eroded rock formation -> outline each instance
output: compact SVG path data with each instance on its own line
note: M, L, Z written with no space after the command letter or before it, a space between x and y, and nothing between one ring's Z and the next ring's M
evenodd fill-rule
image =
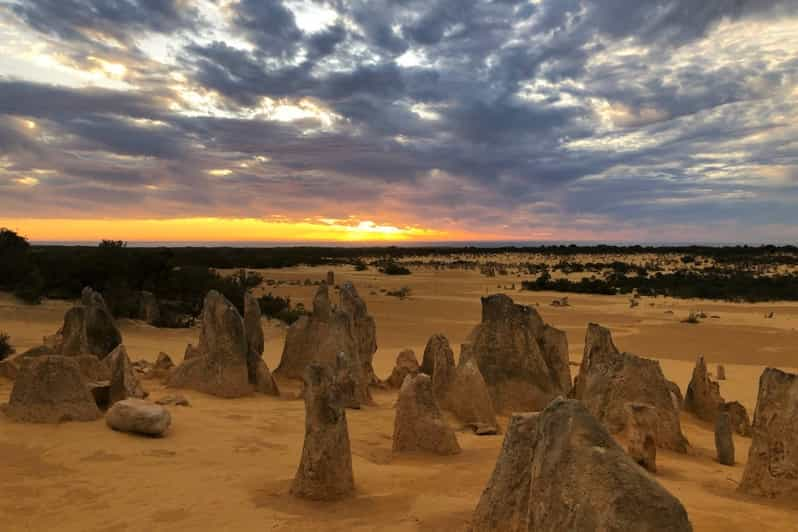
M101 414L81 372L78 362L73 357L55 356L24 357L5 410L8 416L17 421L41 423L56 423L66 421L91 421L99 418Z
M265 343L261 320L261 310L258 300L251 293L246 293L244 298L245 306L244 322L247 345L247 369L249 382L257 392L275 396L279 396L279 389L268 367L262 357Z
M461 359L475 361L487 385L496 411L507 412L514 410L540 410L556 396L567 394L571 387L567 342L565 333L545 324L535 309L527 306L514 304L511 298L502 293L482 298L482 321L469 336L469 341L463 345ZM422 362L422 372L426 366Z
M91 354L103 359L122 342L122 336L101 294L86 286L82 293L80 302L66 312L63 325L52 340L54 351L58 354L69 356L84 354Z
M528 531L553 531L638 530L672 532L692 530L687 513L681 503L633 462L602 425L579 401L556 399L539 415L517 415L512 418L493 474L479 502L472 520L472 530L476 532L500 530L509 532Z
M402 452L423 451L443 455L458 454L461 450L454 433L444 420L434 395L431 378L423 372L415 376L407 376L400 390L396 408L393 441L393 452Z
M627 421L626 404L631 402L651 405L655 408L658 421L657 446L680 452L686 452L688 444L681 431L679 412L675 405L672 388L664 376L658 361L647 359L628 353L620 353L614 344L609 330L591 322L587 330L583 358L573 391L572 396L583 402L590 412L605 425L612 435L625 431Z
M720 394L718 383L711 379L708 373L706 363L703 356L699 356L694 367L691 380L688 386L684 401L684 409L689 412L693 413L697 418L707 421L714 422L724 403L724 401Z
M147 397L148 393L144 390L132 365L124 345L119 345L107 358L107 363L111 372L108 400L108 406L129 398L142 399Z
M760 378L757 401L752 428L752 441L745 469L739 489L747 493L772 497L798 496L798 375L787 373L774 368L766 368Z
M219 293L212 290L206 296L202 312L200 337L196 355L186 359L172 371L167 384L172 387L193 389L214 395L230 398L243 396L253 392L253 387L250 383L247 360L248 348L243 319L235 307Z
M301 460L290 491L295 496L315 500L336 500L351 495L354 490L354 482L350 444L345 410L338 402L332 371L329 366L319 363L310 363L305 371L304 386L304 396L306 417L305 424L305 436Z
M414 351L411 349L404 349L397 355L396 362L391 374L386 381L389 386L396 389L400 388L404 380L407 375L415 375L419 373L420 367Z

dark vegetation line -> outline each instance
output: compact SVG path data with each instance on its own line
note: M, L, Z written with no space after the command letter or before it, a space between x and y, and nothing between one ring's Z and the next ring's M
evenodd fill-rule
M625 294L635 291L644 296L669 296L679 298L696 298L731 301L760 302L779 300L792 301L798 300L798 276L789 274L766 277L756 277L748 272L737 272L723 273L679 271L671 273L658 272L652 276L642 277L628 277L624 275L612 274L603 279L585 277L578 281L573 281L566 279L554 279L543 273L536 281L522 281L522 289L526 290L609 295L620 293Z
M201 247L173 247L130 248L120 241L102 241L99 246L33 246L12 230L0 229L0 290L10 291L25 302L36 304L43 298L77 299L83 286L90 286L102 292L113 313L119 317L135 317L139 312L138 305L142 291L154 293L161 305L162 325L178 326L184 318L198 315L205 294L212 289L219 291L242 309L244 292L264 281L254 271L222 276L216 269L251 269L348 264L361 271L372 268L389 275L406 275L416 266L452 269L478 269L485 275L535 275L537 280L523 281L524 289L607 294L636 290L643 294L747 301L798 300L798 277L791 274L760 275L762 271L775 265L798 265L798 246L738 246L728 247L688 246L676 247L595 245L591 246L559 245L527 247L364 247L360 248L307 246L267 248ZM685 266L711 260L714 266L670 272L660 271L656 264L639 266L621 259L643 254L680 254ZM269 294L260 299L264 314L291 322L304 313L302 307L292 306L289 299ZM566 273L593 272L592 276L576 281L552 279L547 266L536 258L537 253L561 259L552 269ZM517 264L500 264L483 261L485 257L502 253L514 253L522 256ZM578 255L613 255L620 258L612 263L572 261Z

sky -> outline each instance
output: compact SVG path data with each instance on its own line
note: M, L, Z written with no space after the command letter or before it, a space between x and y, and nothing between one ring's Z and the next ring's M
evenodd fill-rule
M0 223L36 241L114 239L137 241L432 241L515 240L667 242L795 242L798 238L798 0L392 0L0 0Z

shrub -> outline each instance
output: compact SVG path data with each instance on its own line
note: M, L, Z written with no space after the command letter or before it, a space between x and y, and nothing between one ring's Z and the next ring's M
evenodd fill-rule
M269 293L258 299L262 314L270 318L278 319L290 325L296 321L302 316L306 314L304 307L300 304L292 309L291 306L290 298L286 297L275 296Z
M15 352L15 349L11 346L10 342L10 338L8 334L4 332L0 332L0 362Z
M14 296L28 304L40 304L44 294L45 284L44 279L38 269L33 269L17 286L14 291Z
M384 274L389 275L408 275L412 272L409 269L396 262L392 260L388 260L390 261L385 262L379 267L379 271Z

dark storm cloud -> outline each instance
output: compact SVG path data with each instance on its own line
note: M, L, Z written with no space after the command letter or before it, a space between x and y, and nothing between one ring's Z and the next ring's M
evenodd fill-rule
M791 0L571 0L515 1L334 0L318 1L242 0L223 9L229 39L206 29L216 24L186 1L17 1L11 8L30 28L79 47L68 50L78 65L96 48L112 53L93 37L100 33L132 46L141 35L179 33L173 65L159 65L139 49L118 59L133 73L129 90L60 87L0 78L0 153L13 154L11 170L29 168L36 158L59 170L70 189L113 204L122 191L157 183L161 200L173 212L190 213L194 205L230 215L243 208L289 208L333 216L352 208L379 210L381 204L433 223L524 226L584 224L593 217L658 226L682 217L695 223L719 221L735 212L752 221L776 189L797 200L798 192L785 182L798 176L798 145L793 141L798 52L764 53L740 34L727 43L714 34L728 22L751 25L763 20L798 22L798 6ZM303 101L332 115L271 119L262 110L280 103L300 105ZM215 97L215 112L182 112L181 90ZM310 9L322 5L338 14L324 27L305 28L297 5ZM19 123L24 117L38 122L36 134ZM181 88L171 86L173 73L188 79ZM139 167L119 162L119 156L134 157ZM154 202L154 193L138 191ZM786 211L774 210L787 223Z
M109 36L127 45L138 32L151 32L167 34L180 30L194 28L198 21L198 12L190 3L179 0L36 0L13 3L11 9L32 28L45 34L56 35L66 40L87 41L95 40L97 33Z

